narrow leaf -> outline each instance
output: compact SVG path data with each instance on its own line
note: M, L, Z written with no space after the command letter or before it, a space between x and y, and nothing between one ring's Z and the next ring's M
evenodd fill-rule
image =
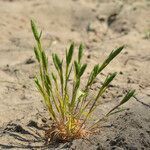
M128 92L120 103L120 105L124 104L125 103L133 96L134 96L135 90L132 90L128 91Z
M112 74L107 77L105 81L103 86L105 86L105 87L109 85L109 84L114 78L117 74L116 72Z
M31 20L31 26L34 37L36 41L39 41L39 34L37 30L37 28L33 20Z
M39 63L40 61L40 55L36 47L34 47L34 51L36 58L38 61Z
M61 70L62 66L62 61L60 61L60 59L56 53L55 56L55 60L59 69Z
M41 39L42 33L42 32L41 30L39 37L39 39Z
M46 78L47 82L49 85L49 86L53 85L51 84L51 80L49 76L49 75L46 74Z
M44 69L47 70L47 64L48 64L46 56L44 51L42 51L42 61Z
M74 48L74 44L73 42L70 46L69 51L68 50L66 61L67 59L67 65L68 67L72 59Z
M81 61L81 59L83 55L83 46L84 45L80 44L78 54L78 63L82 62Z
M87 64L84 64L81 68L79 74L80 78L82 76L87 66Z
M52 57L54 65L57 71L59 70L59 68L57 64L55 54L52 54Z
M80 67L78 63L76 62L78 61L74 61L75 71L77 77L79 75Z
M109 116L112 112L125 103L132 97L134 96L135 90L132 90L128 91L128 92L120 103L109 111L106 115L107 116Z
M108 57L99 68L98 72L100 73L114 58L123 50L124 46L122 46L116 49L117 50L112 51Z

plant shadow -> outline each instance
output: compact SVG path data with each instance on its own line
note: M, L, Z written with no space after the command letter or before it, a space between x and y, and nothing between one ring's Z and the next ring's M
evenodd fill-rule
M8 123L6 126L6 127L0 129L0 138L2 138L2 141L0 143L0 149L45 149L56 148L60 146L60 143L56 142L52 144L46 144L46 140L44 136L40 133L43 133L45 130L45 128L40 128L36 126L32 127L27 125L27 126L24 127L23 125L12 123Z

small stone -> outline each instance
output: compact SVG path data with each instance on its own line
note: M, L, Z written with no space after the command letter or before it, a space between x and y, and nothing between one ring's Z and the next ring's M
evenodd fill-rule
M119 72L122 76L123 72L122 71Z
M89 55L88 53L87 58L90 59L91 57L90 53Z
M118 143L116 141L112 140L108 143L112 146L114 146Z
M26 85L21 86L24 88L26 88Z
M96 18L101 22L102 22L106 21L106 17L104 16L97 16Z
M30 58L26 60L25 63L26 64L30 64L35 63L35 60L32 58Z
M43 123L46 123L47 121L47 119L45 118L43 118L41 119Z
M27 126L32 127L38 128L37 122L36 122L32 120L30 120L28 124L27 125Z
M29 79L31 79L35 78L35 75L31 74L30 76L29 74Z

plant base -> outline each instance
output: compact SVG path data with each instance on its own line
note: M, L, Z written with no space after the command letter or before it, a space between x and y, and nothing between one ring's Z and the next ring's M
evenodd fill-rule
M70 130L67 130L67 128L65 124L61 123L58 124L54 123L52 124L51 128L45 131L45 135L47 142L48 143L57 142L61 143L59 142L66 143L64 142L69 142L75 139L81 139L86 137L87 138L91 133L90 131L86 130L84 125L82 125L80 121L76 121L76 124L74 124L74 127L76 127Z

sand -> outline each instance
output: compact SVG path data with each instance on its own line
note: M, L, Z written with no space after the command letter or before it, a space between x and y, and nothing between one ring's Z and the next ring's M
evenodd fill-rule
M0 0L0 149L55 149L100 150L104 149L121 150L146 150L150 149L150 0L70 0ZM44 132L41 126L43 118L50 119L42 102L42 98L36 90L33 79L37 72L38 68L33 51L34 41L30 26L30 19L35 19L40 27L43 31L42 39L44 48L46 49L49 56L49 62L52 63L50 53L55 52L64 57L66 47L68 47L70 42L74 41L78 46L81 41L85 44L84 61L88 63L88 68L83 78L83 81L87 79L88 75L95 63L101 63L108 55L112 50L122 45L127 45L122 53L103 71L102 75L98 76L97 81L93 88L93 94L98 86L107 74L113 72L118 72L118 75L109 88L102 100L102 105L96 111L94 116L99 117L110 109L121 100L127 89L136 89L136 94L137 100L133 98L126 104L122 107L130 109L129 110L113 116L109 118L107 122L103 125L99 134L90 136L89 140L76 140L70 143L50 145L45 145L43 140Z

